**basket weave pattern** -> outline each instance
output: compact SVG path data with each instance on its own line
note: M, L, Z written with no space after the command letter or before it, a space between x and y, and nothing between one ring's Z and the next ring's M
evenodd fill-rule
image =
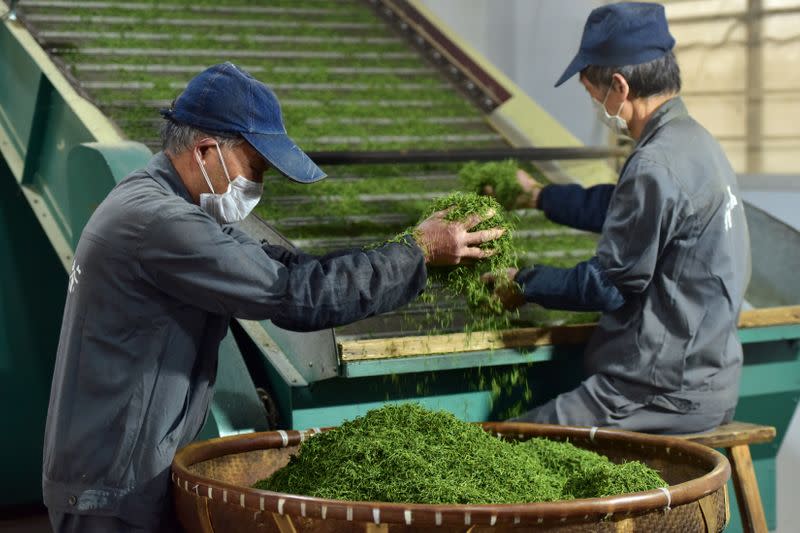
M527 530L561 532L631 532L635 531L718 532L725 528L729 514L725 484L731 472L726 458L713 450L677 439L617 431L528 424L484 423L487 430L507 438L524 440L536 436L569 441L576 445L604 454L614 461L641 460L658 470L670 485L669 489L603 498L542 503L503 505L430 505L369 502L348 502L269 492L250 488L252 484L284 466L303 440L314 432L281 431L231 437L192 444L179 452L173 465L173 494L178 515L186 530L208 532L356 532L409 532L422 531L463 532Z

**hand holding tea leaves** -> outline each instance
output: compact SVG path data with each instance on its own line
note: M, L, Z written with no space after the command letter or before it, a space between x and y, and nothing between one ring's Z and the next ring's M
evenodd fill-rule
M435 212L419 224L413 232L415 239L424 252L427 265L436 266L454 265L492 256L496 252L491 248L480 248L482 244L495 240L504 234L505 229L497 228L469 231L481 223L495 216L495 211L491 210L483 215L477 214L471 214L463 220L449 220L445 218L450 210L446 209Z
M436 200L425 210L416 227L410 228L387 242L403 242L410 246L408 237L412 236L423 252L428 268L428 283L441 285L443 293L450 297L465 298L469 312L469 326L478 329L496 329L509 326L509 315L503 312L502 304L480 278L484 272L503 273L507 268L516 266L516 257L512 240L514 221L508 219L502 207L492 198L474 193L456 192ZM454 316L448 308L437 308L431 317L441 329L449 328ZM425 292L419 297L431 305L440 293Z
M539 195L543 187L539 182L535 180L532 176L522 169L517 169L515 177L521 191L514 201L510 208L537 208ZM494 186L487 184L484 187L482 192L490 197L495 195Z
M520 286L514 280L518 272L518 268L508 268L505 274L486 273L481 276L481 280L485 283L493 290L493 294L501 303L503 307L508 310L514 310L526 303L524 295Z
M517 162L513 160L484 163L471 162L464 166L459 173L462 182L466 190L474 193L493 197L506 209L534 208L538 207L538 198L543 186L527 172L518 168Z

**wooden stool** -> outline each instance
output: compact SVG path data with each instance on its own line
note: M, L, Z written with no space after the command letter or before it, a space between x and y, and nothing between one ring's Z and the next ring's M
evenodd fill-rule
M768 533L766 520L749 449L750 444L764 443L772 441L776 435L776 427L734 421L709 432L697 434L678 435L678 437L714 448L724 448L732 467L732 478L741 518L744 533Z

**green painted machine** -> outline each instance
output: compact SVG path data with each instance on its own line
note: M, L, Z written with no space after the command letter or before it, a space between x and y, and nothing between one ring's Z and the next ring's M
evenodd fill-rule
M290 1L225 3L200 1L159 4L23 0L19 22L5 17L0 28L0 317L0 388L11 431L0 447L0 507L40 501L41 444L51 376L72 254L84 224L108 191L131 170L143 166L156 148L157 107L165 106L191 76L209 64L231 58L274 86L283 103L289 130L303 146L334 160L344 150L474 150L543 147L580 148L577 141L503 75L456 38L415 2L391 0ZM463 321L433 335L425 325L426 305L415 304L401 311L334 330L300 334L279 329L269 322L235 320L221 348L217 390L203 437L279 428L302 428L334 425L388 401L414 401L451 411L467 421L498 420L579 383L580 356L591 326L581 315L548 315L533 309L508 331L463 333ZM241 227L256 238L316 252L382 240L414 221L421 205L458 186L457 164L449 162L408 162L327 167L332 178L306 190L269 176L259 217L251 216ZM740 334L745 347L745 363L737 419L777 426L778 439L751 449L769 523L775 522L775 458L800 396L800 286L789 277L800 269L800 234L748 205L754 267ZM567 232L532 214L520 223L529 259L567 265L592 253L594 236ZM614 178L610 165L586 151L583 158L536 162L536 170L552 181L576 180L585 184ZM458 313L461 301L443 303Z

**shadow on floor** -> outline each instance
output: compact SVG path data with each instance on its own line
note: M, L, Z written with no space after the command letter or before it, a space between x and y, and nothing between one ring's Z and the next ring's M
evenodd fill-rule
M0 530L4 533L52 533L47 513L46 508L40 505L34 506L22 506L6 508L0 507Z

